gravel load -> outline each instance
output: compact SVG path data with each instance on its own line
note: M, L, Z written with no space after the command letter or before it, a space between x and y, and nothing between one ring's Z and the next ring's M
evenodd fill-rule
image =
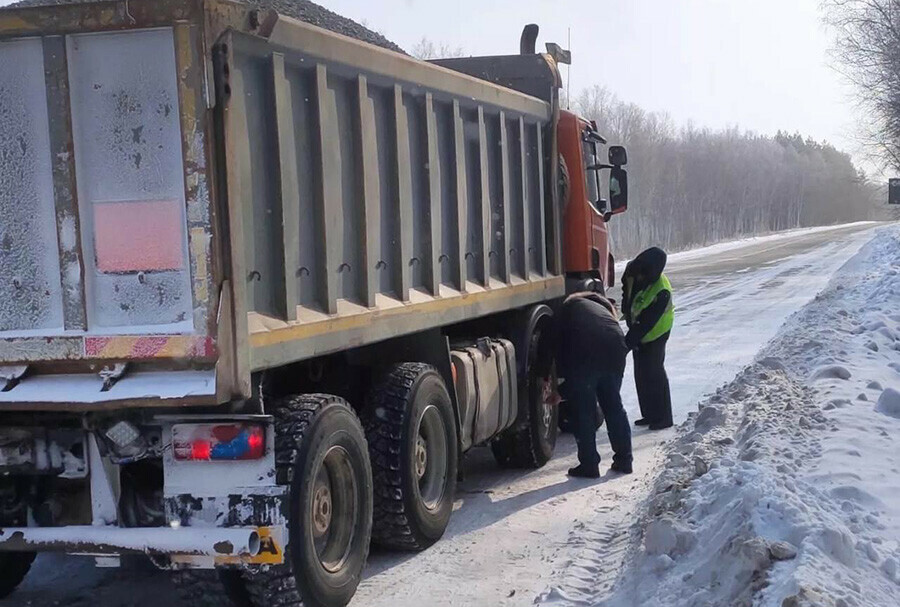
M316 26L385 48L399 52L405 52L401 48L380 34L352 20L337 14L325 8L307 0L241 0L264 9L274 9L282 15L293 17ZM85 3L93 0L20 0L7 8Z

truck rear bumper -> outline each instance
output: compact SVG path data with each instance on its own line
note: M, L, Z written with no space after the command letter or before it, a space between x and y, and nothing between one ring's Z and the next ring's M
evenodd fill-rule
M24 377L11 388L0 392L0 410L46 410L65 411L92 410L133 406L145 406L160 407L190 404L211 405L216 403L216 376L214 370L192 370L188 371L161 371L139 372L126 374L105 391L104 380L97 374L37 375Z
M0 551L31 552L59 552L98 555L145 554L227 557L255 557L260 551L260 533L257 527L225 528L176 527L124 528L112 526L68 526L64 527L14 527L0 528Z

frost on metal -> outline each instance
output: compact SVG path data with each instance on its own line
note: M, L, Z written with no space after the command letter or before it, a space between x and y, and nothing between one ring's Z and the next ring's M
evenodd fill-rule
M137 32L70 36L68 43L73 129L86 278L89 325L94 328L192 331L193 325L190 267L188 262L182 146L172 30L154 30ZM119 221L116 227L107 222L139 213L152 216L140 221ZM175 222L167 215L175 207Z
M44 75L42 46L39 39L0 42L0 332L23 332L62 328L63 316L54 205L46 93Z

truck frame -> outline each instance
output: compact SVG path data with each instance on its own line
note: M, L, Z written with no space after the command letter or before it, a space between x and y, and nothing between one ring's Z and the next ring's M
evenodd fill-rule
M371 541L402 550L422 550L440 538L450 517L462 453L487 444L503 466L540 467L551 458L557 435L557 409L546 405L537 366L556 304L571 290L604 289L615 277L606 222L628 206L624 147L609 147L610 165L597 162L603 139L593 124L559 108L559 47L535 53L536 26L526 28L518 55L424 62L249 5L223 0L120 1L0 10L0 284L0 503L0 597L15 590L38 551L92 554L101 566L116 566L121 555L141 552L172 572L187 601L218 606L238 595L254 604L345 606L359 583ZM600 170L610 170L610 202L601 199Z

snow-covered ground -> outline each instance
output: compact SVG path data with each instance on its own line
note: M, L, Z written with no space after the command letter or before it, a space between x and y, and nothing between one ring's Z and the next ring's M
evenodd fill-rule
M608 476L595 481L567 480L565 472L575 459L572 437L562 436L554 459L540 471L500 471L486 450L477 450L465 457L465 479L459 486L455 511L444 539L422 554L374 553L352 607L440 605L531 605L535 600L596 602L612 584L633 538L628 527L651 490L675 431L652 433L642 429L635 432L636 474L626 477ZM735 376L776 334L786 319L813 299L834 273L872 237L871 225L856 225L750 240L733 246L717 245L700 255L676 254L667 270L676 290L677 327L669 346L667 365L672 381L676 423L683 421L701 398ZM175 599L166 575L144 568L94 571L90 562L49 555L40 557L32 574L17 593L0 602L0 607L63 605L70 607L110 607L172 605ZM637 404L629 368L622 394L631 418L636 418ZM604 433L600 432L600 453L609 461L609 449Z
M900 391L900 228L882 228L876 238L838 272L825 290L788 321L771 343L736 378L700 404L670 443L649 497L640 505L638 518L618 539L616 550L628 553L620 575L595 575L606 557L601 537L594 537L572 559L572 566L542 597L543 604L621 607L637 605L684 606L724 605L769 607L832 606L882 607L900 603ZM608 527L599 516L584 526L589 534Z
M634 435L636 475L628 477L607 476L595 482L568 480L564 472L574 461L574 445L570 436L563 436L553 460L542 470L527 472L499 471L485 452L467 456L467 473L447 535L431 549L420 555L375 554L370 559L370 568L352 605L364 607L419 606L424 592L431 605L528 605L539 596L554 596L561 585L569 598L589 600L604 583L611 584L627 544L627 522L650 489L654 471L660 466L663 443L672 433L652 433L640 428ZM676 327L669 345L666 364L671 377L675 422L682 422L703 396L737 374L777 332L784 321L825 287L831 276L873 236L869 225L806 232L776 240L745 241L742 246L709 252L702 265L692 258L687 263L675 257L667 271L675 287ZM622 395L631 420L636 419L638 408L629 365ZM601 454L607 461L611 454L603 431L598 436Z

